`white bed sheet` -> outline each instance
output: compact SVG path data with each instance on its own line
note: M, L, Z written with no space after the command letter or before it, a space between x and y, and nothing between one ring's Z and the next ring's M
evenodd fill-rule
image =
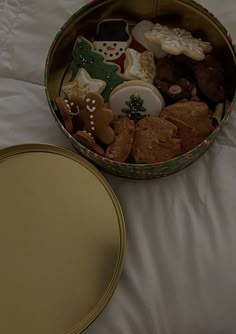
M120 200L125 215L127 232L127 252L124 270L120 283L112 299L102 314L85 333L92 334L125 334L236 334L236 259L236 200L236 113L234 112L229 122L207 154L192 166L179 173L164 179L148 181L136 181L118 178L106 175L111 182ZM58 128L48 109L43 86L43 76L44 64L48 48L57 30L72 13L83 3L79 0L0 0L0 148L21 143L47 143L72 148ZM214 12L231 32L236 40L236 0L205 0L201 2Z

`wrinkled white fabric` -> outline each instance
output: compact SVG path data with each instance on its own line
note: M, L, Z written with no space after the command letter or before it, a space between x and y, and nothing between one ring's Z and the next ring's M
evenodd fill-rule
M113 187L121 203L125 216L127 232L127 250L124 270L121 280L113 297L102 314L85 333L94 334L236 334L236 311L236 199L236 113L234 112L229 122L212 147L204 156L192 166L177 174L159 180L145 181L134 181L106 175ZM21 143L47 143L72 148L58 128L48 108L43 87L43 72L47 51L56 32L64 22L86 0L0 0L0 148ZM236 0L205 0L201 2L215 13L236 39Z

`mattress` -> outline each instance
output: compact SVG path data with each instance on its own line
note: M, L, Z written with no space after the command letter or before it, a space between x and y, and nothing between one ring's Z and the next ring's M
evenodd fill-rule
M124 269L121 280L110 302L99 318L86 330L86 334L146 334L236 334L235 314L236 310L236 172L236 113L233 112L230 120L208 152L192 166L170 177L148 181L138 181L123 179L105 174L112 185L120 201L125 217L127 233L127 251ZM47 143L72 148L58 128L47 104L43 84L43 71L47 51L56 32L66 19L86 1L78 0L0 0L0 148L23 143ZM203 0L202 3L215 13L236 39L236 0Z

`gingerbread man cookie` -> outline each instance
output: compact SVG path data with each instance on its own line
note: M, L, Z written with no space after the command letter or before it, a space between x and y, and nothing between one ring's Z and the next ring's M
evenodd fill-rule
M86 95L84 100L85 106L79 113L79 119L83 125L83 130L87 132L91 136L95 138L108 145L112 143L115 137L115 133L111 127L110 124L114 118L114 115L112 111L104 108L104 100L101 95L94 93L90 93Z
M72 118L78 116L82 102L80 99L75 97L74 99L73 97L70 99L64 99L60 97L55 98L55 102L61 115L66 129L69 133L73 133L74 129L73 121Z

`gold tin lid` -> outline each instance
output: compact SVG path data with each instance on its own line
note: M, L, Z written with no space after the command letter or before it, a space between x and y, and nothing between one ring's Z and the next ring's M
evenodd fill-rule
M114 193L105 178L89 163L70 151L47 145L24 145L0 150L0 293L0 333L9 334L17 333L32 334L78 334L91 324L101 312L111 297L117 285L122 270L125 246L125 231L122 211Z

